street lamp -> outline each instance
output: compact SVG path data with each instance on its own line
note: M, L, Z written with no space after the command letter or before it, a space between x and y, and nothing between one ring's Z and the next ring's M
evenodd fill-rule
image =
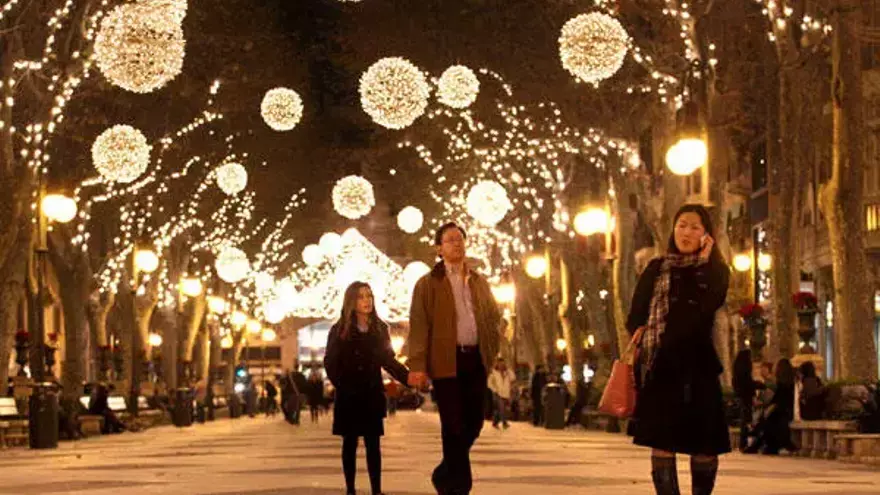
M148 337L148 342L150 346L154 347L158 347L162 345L163 341L163 340L162 336L156 333L150 333Z
M545 256L541 255L532 255L526 260L525 269L527 275L533 279L538 279L545 276L548 269L548 262Z
M36 311L35 353L31 365L34 382L29 404L28 424L29 428L29 446L34 449L57 448L58 440L58 414L59 408L57 391L54 384L47 381L45 362L45 312L43 304L47 297L44 279L48 249L48 222L66 223L76 216L76 205L74 200L59 194L45 195L44 184L38 184L39 199L36 206L36 214L38 222L38 242L36 252L37 301L33 310Z
M158 268L159 263L159 259L155 252L149 249L136 249L134 257L134 263L135 275L140 272L147 273L147 274L152 273Z
M565 351L568 345L566 340L562 338L558 338L560 339L557 339L556 344L557 350L561 352Z
M687 176L692 174L707 163L708 159L708 149L705 141L701 139L692 137L680 139L677 143L670 147L666 154L666 165L673 174L681 176Z
M263 329L261 322L252 319L247 321L246 325L246 329L249 334L253 335L260 334Z
M733 265L735 270L739 272L746 272L750 270L752 266L752 258L749 254L741 253L734 256L733 261Z
M225 335L221 340L221 347L224 349L231 349L233 346L233 339L231 335Z
M180 285L179 287L182 294L189 297L196 297L202 294L203 289L203 285L200 279L192 277L185 277L180 281Z
M497 302L501 304L509 304L515 301L516 292L514 283L507 282L492 287L492 292Z
M586 236L602 233L608 233L612 227L612 218L606 209L593 207L579 213L575 216L574 223L574 229L579 235Z
M207 305L210 312L214 314L225 314L228 309L228 305L226 301L222 298L217 296L207 296Z
M269 328L264 328L266 329L262 329L260 337L263 342L271 342L275 341L277 337L277 333L273 329Z
M230 318L231 323L234 327L239 328L245 325L248 321L248 316L244 313L240 311L236 310L232 314Z
M391 343L393 351L394 351L395 355L399 355L405 343L404 337L400 336L393 336L391 339Z
M759 270L764 272L769 271L772 267L772 258L770 254L765 253L761 253L758 257L758 263L757 263Z

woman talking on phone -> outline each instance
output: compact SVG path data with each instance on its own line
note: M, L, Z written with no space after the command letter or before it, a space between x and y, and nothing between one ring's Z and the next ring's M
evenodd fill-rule
M632 333L640 331L639 355L634 367L638 394L629 433L634 437L634 444L652 448L652 477L657 495L680 495L675 456L682 453L691 456L692 494L709 495L713 492L718 466L718 455L731 451L719 377L723 369L713 344L713 330L716 311L724 304L729 283L729 268L715 245L710 215L702 205L685 205L676 214L666 254L652 261L641 275L634 294L626 328Z

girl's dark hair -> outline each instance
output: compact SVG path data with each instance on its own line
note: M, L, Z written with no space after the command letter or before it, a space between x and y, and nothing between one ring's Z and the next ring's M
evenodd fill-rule
M356 309L360 288L367 288L372 293L373 292L369 284L357 281L348 286L345 292L343 302L343 306L340 317L337 323L339 330L340 339L346 340L350 336L352 327L356 325ZM371 329L382 322L377 313L375 302L374 302L372 311L368 319L368 323Z
M711 236L714 240L715 236L714 228L710 213L703 205L695 204L684 204L678 211L674 217L672 225L674 230L670 235L668 243L668 252L674 254L681 254L675 242L675 226L682 215L686 213L694 213L698 215L707 235ZM716 241L711 251L709 261L713 264L719 263L726 264Z
M799 371L803 378L818 378L816 368L813 362L809 361L806 361L799 366Z
M735 391L743 390L752 380L752 353L750 349L742 349L737 355L734 361L733 368L733 386Z
M793 386L795 382L795 372L790 360L782 358L778 361L775 368L775 376L777 385Z
M448 222L437 229L434 240L436 246L442 245L442 239L445 232L451 229L458 229L461 233L463 238L467 239L467 234L465 230L455 222Z

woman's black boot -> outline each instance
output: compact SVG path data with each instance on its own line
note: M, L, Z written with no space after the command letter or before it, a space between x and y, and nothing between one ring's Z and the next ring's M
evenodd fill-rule
M652 456L652 477L657 495L680 495L676 463L676 457L662 457Z
M692 457L691 460L692 489L693 495L710 495L713 491L717 474L718 466L718 461L717 457L707 460L698 460Z

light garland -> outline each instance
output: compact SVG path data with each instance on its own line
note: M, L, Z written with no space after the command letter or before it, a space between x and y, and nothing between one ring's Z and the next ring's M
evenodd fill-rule
M456 65L448 68L441 76L437 84L437 97L439 102L453 108L461 109L466 108L475 102L479 93L480 85L479 79L470 68L460 65Z
M215 170L215 174L218 187L226 194L230 196L234 196L244 190L247 184L248 176L247 171L244 166L238 163L232 162L220 166Z
M630 37L618 20L604 13L595 12L577 16L571 19L563 26L559 40L559 52L563 67L574 76L584 82L596 84L615 75L622 66L630 45Z
M362 107L367 114L378 124L391 129L402 129L409 126L426 111L430 94L430 88L423 72L408 60L398 57L382 58L361 75L359 89Z
M488 226L494 226L504 219L508 212L512 210L513 206L509 199L505 188L496 182L492 181L480 181L471 188L467 196L466 202L468 213L475 219L482 224Z
M91 149L93 163L97 171L105 180L114 182L127 183L134 181L145 172L149 165L150 157L150 148L145 137L139 130L127 125L116 125L106 130L96 138Z
M299 94L292 90L287 88L280 87L269 90L265 95L261 103L261 114L264 120L269 127L277 131L287 131L291 130L301 121L303 113L303 103Z
M182 69L185 52L185 42L181 25L182 17L179 9L169 8L168 1L145 0L140 2L118 6L104 18L94 43L94 53L99 69L111 83L132 92L147 93L162 87L178 76Z
M220 251L217 256L215 262L215 266L218 276L223 280L229 283L235 283L245 279L250 271L250 264L246 254L238 248L227 246Z
M375 205L375 200L373 188L371 183L362 177L352 175L340 179L335 185L332 192L332 198L334 209L341 215L346 218L354 220L361 218L367 215Z
M424 215L418 208L411 206L407 206L398 213L397 220L398 225L401 230L409 234L413 234L417 232L422 228L424 220Z

